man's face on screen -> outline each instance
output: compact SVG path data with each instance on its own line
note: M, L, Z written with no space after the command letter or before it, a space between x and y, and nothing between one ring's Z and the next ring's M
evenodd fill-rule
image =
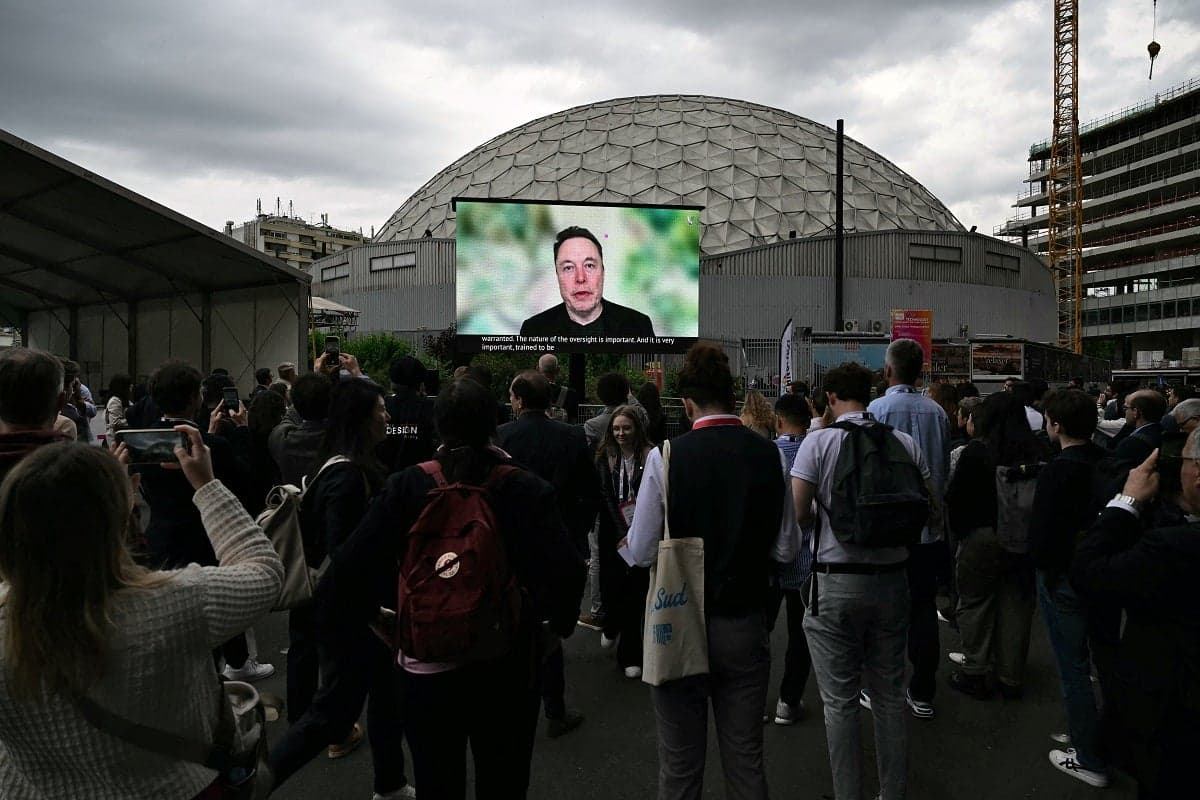
M561 242L556 260L556 272L561 296L572 319L578 323L585 324L592 322L600 314L604 280L604 266L598 249L588 238L574 237Z

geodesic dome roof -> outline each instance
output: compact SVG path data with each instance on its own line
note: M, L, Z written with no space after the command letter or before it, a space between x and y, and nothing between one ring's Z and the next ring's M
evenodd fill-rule
M704 206L701 250L710 255L788 238L792 230L798 238L831 233L835 223L836 131L785 111L742 101L706 96L659 95L617 99L580 106L534 120L491 139L452 163L410 197L386 222L375 241L419 238L428 230L435 237L452 237L456 227L450 199L456 197ZM845 141L844 224L849 231L864 232L892 229L962 231L963 227L947 208L911 176L875 152L848 137Z

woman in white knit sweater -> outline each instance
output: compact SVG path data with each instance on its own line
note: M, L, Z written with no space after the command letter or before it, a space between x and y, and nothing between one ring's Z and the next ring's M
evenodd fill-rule
M0 798L194 798L206 792L218 776L210 768L149 753L90 726L71 699L83 694L105 709L131 721L202 743L212 742L218 720L219 684L210 652L266 614L278 598L283 572L281 563L262 532L231 493L213 477L208 449L194 430L181 428L191 439L191 453L176 449L180 464L196 492L194 498L221 566L191 566L172 572L151 572L135 564L125 542L132 487L119 460L104 450L74 443L47 445L23 459L0 485L0 716Z

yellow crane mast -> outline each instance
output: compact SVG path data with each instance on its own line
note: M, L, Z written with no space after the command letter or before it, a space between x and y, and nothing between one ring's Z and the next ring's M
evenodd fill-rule
M1082 352L1082 303L1083 291L1082 248L1082 176L1078 112L1078 37L1079 33L1078 0L1054 0L1054 110L1048 182L1048 264L1054 276L1057 300L1059 345L1078 353Z

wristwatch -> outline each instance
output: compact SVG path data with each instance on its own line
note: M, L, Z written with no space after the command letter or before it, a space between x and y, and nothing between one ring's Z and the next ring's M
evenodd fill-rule
M1141 501L1129 495L1119 493L1114 496L1113 501L1127 504L1136 510L1140 511L1143 505Z

